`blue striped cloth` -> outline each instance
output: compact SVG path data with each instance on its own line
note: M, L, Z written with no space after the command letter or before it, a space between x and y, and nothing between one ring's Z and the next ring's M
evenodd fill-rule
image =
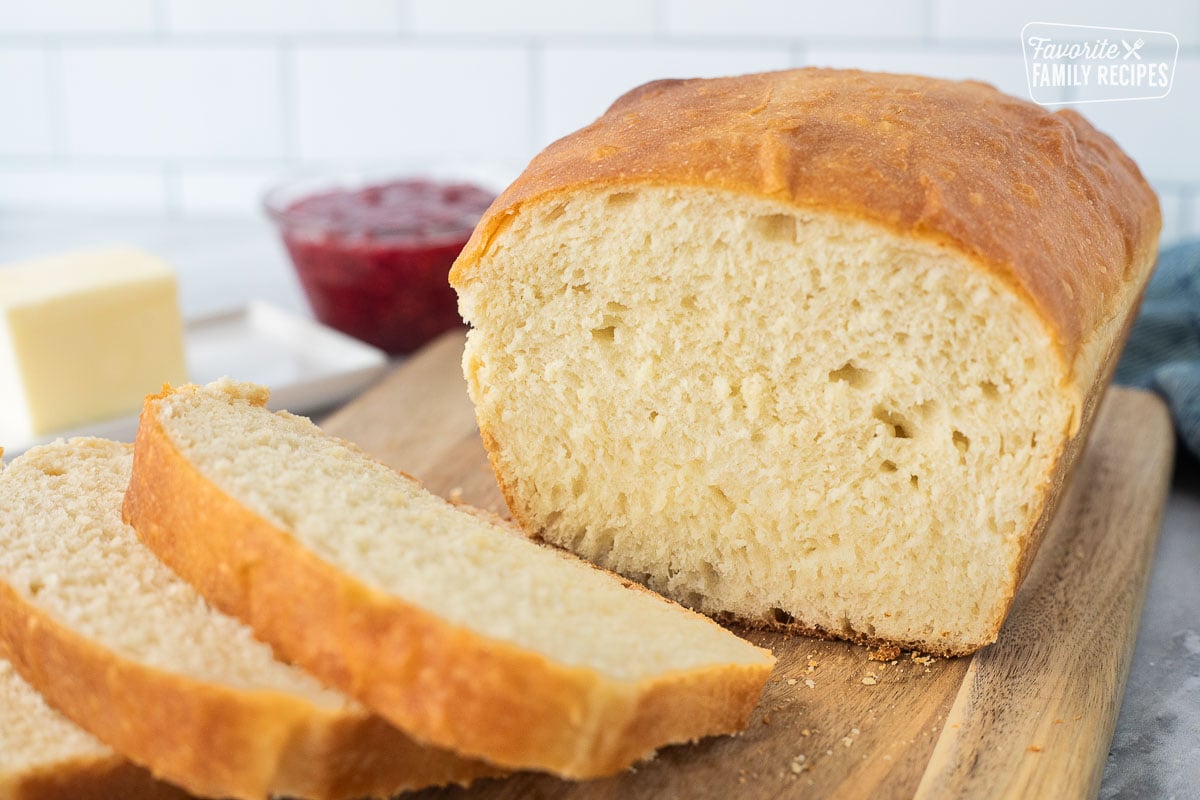
M1142 307L1116 371L1115 381L1121 384L1149 389L1162 396L1169 406L1176 431L1193 455L1200 457L1200 240L1171 247L1160 254L1156 271L1146 291Z

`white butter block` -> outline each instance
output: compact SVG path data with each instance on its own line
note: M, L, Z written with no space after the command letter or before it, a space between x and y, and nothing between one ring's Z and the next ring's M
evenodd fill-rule
M0 442L59 430L138 410L145 394L159 390L164 382L186 383L182 322L178 304L177 280L169 264L148 253L128 247L66 253L0 268Z

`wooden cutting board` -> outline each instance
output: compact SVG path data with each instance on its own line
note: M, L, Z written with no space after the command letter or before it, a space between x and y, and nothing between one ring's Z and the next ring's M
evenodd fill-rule
M1159 400L1149 393L1113 388L1104 401L1088 449L997 643L968 658L928 660L905 654L891 662L869 661L866 647L770 633L739 631L749 640L773 650L779 661L746 733L665 749L653 760L614 778L576 784L534 773L481 782L468 789L430 790L421 798L629 798L922 797L1070 798L1096 796L1124 687L1170 474L1174 441L1167 413ZM421 478L432 491L502 513L505 509L484 454L461 373L462 333L454 332L437 341L324 423L326 430L353 441L385 463Z

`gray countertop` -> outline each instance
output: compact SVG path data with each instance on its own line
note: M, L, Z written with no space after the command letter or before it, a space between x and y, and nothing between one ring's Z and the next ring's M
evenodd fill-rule
M1200 798L1200 465L1188 457L1178 458L1129 679L1100 794L1101 798ZM249 218L179 220L71 215L0 215L0 264L75 247L110 244L130 244L144 247L171 260L180 274L181 302L185 316L191 317L243 304L255 298L305 315L309 313L281 246L266 221Z
M1102 798L1157 798L1182 800L1200 797L1200 464L1183 453L1178 455L1129 677L1100 792Z

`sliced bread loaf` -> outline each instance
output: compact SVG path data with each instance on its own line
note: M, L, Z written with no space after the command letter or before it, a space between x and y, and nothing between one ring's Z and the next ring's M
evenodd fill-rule
M129 762L48 706L42 697L19 676L8 660L0 659L0 800L148 800L185 800L188 796L183 790L152 777L148 771Z
M125 503L126 517L146 544L219 607L244 619L282 655L357 698L418 738L507 766L543 769L572 777L598 776L621 770L665 744L743 728L772 668L774 658L706 619L567 554L541 545L474 513L452 506L300 417L266 410L266 389L225 381L202 388L188 385L147 399L135 447L134 472Z
M121 505L132 464L132 446L95 439L75 439L29 450L0 473L0 641L20 675L45 696L48 703L111 747L164 778L200 795L257 799L272 795L335 799L389 794L424 785L466 781L495 769L419 745L345 696L321 686L314 678L273 658L270 647L255 640L247 626L216 611L140 544L133 530L121 521Z
M1130 159L1075 111L1052 112L979 83L837 70L805 69L717 79L657 81L630 91L593 124L548 146L488 210L450 273L471 326L463 365L484 441L510 509L526 529L704 612L733 614L749 623L951 654L969 653L995 639L1079 452L1155 260L1160 214L1153 192Z

